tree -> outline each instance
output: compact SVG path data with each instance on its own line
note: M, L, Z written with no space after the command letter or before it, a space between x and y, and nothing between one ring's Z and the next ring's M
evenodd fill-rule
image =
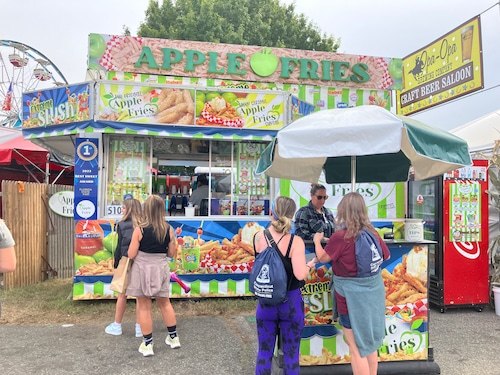
M164 0L160 6L158 0L151 0L147 10L145 22L140 25L138 35L143 37L210 42L271 47L282 47L297 49L336 52L340 45L340 39L322 32L318 27L303 14L295 14L295 4L285 5L281 4L279 0L241 0L237 1L219 0Z

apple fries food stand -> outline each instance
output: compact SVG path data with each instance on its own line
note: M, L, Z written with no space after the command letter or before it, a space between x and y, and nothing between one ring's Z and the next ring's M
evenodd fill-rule
M253 260L251 241L254 233L268 224L269 202L277 195L291 196L300 207L309 201L309 184L254 175L259 156L278 130L290 122L317 110L371 104L390 109L390 90L401 85L401 68L398 59L285 49L265 49L261 47L90 34L89 65L91 76L100 78L87 83L23 95L23 134L48 146L73 147L75 158L75 273L73 291L74 299L115 298L109 287L113 271L111 255L116 243L115 225L121 216L122 201L127 194L144 201L149 194L159 194L166 198L170 214L167 219L175 229L180 245L178 258L171 263L179 278L192 289L187 295L176 282L171 283L171 296L183 298L249 296L248 276ZM310 370L321 369L325 365L349 362L345 344L331 321L331 301L328 287L331 271L327 265L319 265L310 275L303 291L306 308L306 327L301 347L301 365ZM418 352L418 360L427 358L428 339L424 302L418 312L425 315L418 323L397 321L396 311L388 308L388 335L380 354L387 354L386 360L397 360L396 352ZM368 184L360 186L368 200L375 193L371 208L384 226L393 228L391 218L404 218L404 184ZM184 207L195 181L195 175L156 174L162 166L193 166L208 168L211 191L205 216L193 216L190 207ZM329 186L329 207L335 210L337 201L349 190L346 185ZM394 274L404 253L412 250L412 244L398 245L399 253L392 254L393 266L387 265L387 272ZM221 168L227 176L216 175Z

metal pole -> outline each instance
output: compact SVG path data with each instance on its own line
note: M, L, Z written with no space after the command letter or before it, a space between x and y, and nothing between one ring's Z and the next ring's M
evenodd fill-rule
M50 153L51 152L47 153L46 168L45 179L45 183L48 184L49 184L50 180L49 175L50 177L50 170L49 165Z
M356 156L351 156L351 192L355 192L356 190Z

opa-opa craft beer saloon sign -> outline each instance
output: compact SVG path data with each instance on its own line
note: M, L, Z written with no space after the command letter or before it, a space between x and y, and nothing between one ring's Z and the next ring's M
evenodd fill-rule
M89 69L147 74L240 80L262 82L275 82L295 84L307 84L376 89L390 89L401 85L401 59L341 54L337 53L226 44L189 41L183 41L125 36L117 36L98 34L89 34L89 42L88 65Z

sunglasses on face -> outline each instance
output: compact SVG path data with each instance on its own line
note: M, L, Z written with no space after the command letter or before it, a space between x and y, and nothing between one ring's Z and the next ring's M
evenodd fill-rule
M323 200L323 199L327 200L328 198L328 196L327 195L323 196L320 196L316 195L316 198L319 200Z

